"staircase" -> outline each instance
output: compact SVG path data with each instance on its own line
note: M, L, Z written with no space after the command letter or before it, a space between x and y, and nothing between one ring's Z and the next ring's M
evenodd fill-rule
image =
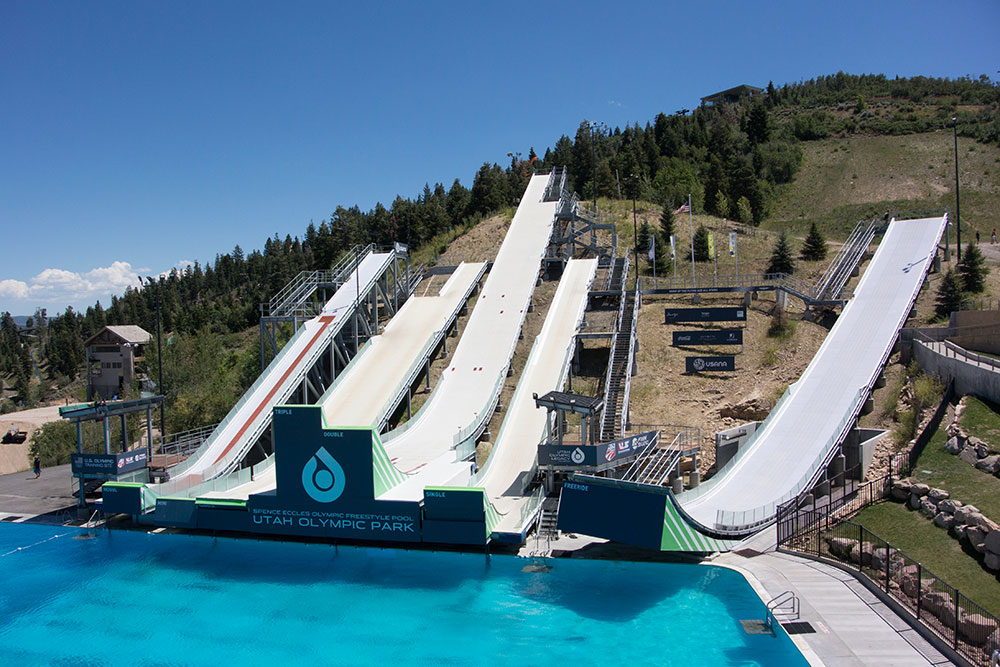
M547 498L543 503L539 517L536 531L538 536L542 538L557 538L559 531L557 526L558 520L558 500L555 498Z
M634 349L635 317L638 303L636 291L627 291L623 294L617 327L613 338L607 374L604 402L604 411L602 417L600 431L600 441L605 442L616 440L624 431L628 405L628 392Z
M858 265L874 237L879 219L875 217L870 221L860 221L832 261L824 274L817 283L814 292L814 299L818 301L836 301L854 270Z

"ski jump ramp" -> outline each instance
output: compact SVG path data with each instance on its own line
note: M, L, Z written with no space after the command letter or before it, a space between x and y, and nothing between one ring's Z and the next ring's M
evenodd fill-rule
M157 495L179 493L226 473L237 466L254 442L271 423L273 406L287 402L295 388L347 321L358 297L358 286L362 295L366 293L394 259L394 253L369 253L360 262L350 276L322 308L320 315L306 322L293 336L205 442L187 460L171 469L171 480L161 485L147 485Z
M736 536L751 534L773 521L777 506L810 488L856 420L890 354L898 334L908 316L936 252L936 247L947 221L946 217L893 221L848 304L800 379L792 385L749 443L712 478L699 487L675 496L682 512L694 526L709 533Z
M447 332L447 328L471 295L486 271L486 263L461 263L435 296L411 296L389 322L382 334L371 338L361 349L359 353L341 373L320 400L325 423L338 426L376 426L395 406L395 399L409 388L410 371L421 365ZM272 490L276 483L272 460L267 464L261 466L253 481L228 488L228 482L219 483L221 488L201 493L206 498L246 498L251 494Z
M488 499L504 517L497 529L507 532L521 532L520 513L513 511L527 502L523 492L531 478L537 454L537 448L545 433L546 410L536 407L534 397L555 389L562 389L574 352L576 333L583 319L589 292L597 267L597 259L571 259L567 263L541 331L533 346L489 458L475 478L475 483L483 488Z
M396 467L404 473L414 473L430 467L438 471L433 476L439 480L468 474L469 465L456 460L455 448L464 443L473 442L487 425L498 400L529 305L552 229L557 202L543 202L543 195L549 176L534 175L529 183L450 363L427 402L404 426L383 438L387 452ZM393 493L402 495L423 493L422 481L395 488Z

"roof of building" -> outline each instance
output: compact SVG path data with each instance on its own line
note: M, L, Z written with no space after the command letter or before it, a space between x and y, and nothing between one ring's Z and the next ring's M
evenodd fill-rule
M103 332L107 331L119 338L125 343L138 344L147 344L151 339L151 334L147 332L142 328L136 325L110 325L104 327L86 341L85 345L90 345L92 341L100 337Z

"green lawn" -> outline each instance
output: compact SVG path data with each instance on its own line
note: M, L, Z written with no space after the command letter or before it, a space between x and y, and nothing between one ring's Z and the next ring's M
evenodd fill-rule
M852 519L919 562L937 577L957 588L968 597L995 615L1000 616L1000 578L984 569L981 562L964 551L960 542L949 536L946 530L935 526L930 519L900 503L886 502L865 508Z
M972 504L988 517L996 521L1000 521L1000 479L977 469L953 455L945 451L946 433L940 429L928 443L915 465L912 476L917 480L948 491L953 498L965 504Z
M960 424L968 435L977 437L988 443L992 451L1000 451L1000 410L997 406L970 395L966 399L966 408L961 417Z

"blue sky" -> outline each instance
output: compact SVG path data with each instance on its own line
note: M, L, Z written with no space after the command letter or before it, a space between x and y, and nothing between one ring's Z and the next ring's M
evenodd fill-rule
M738 84L779 84L837 72L941 76L1000 76L1000 4L993 0L962 2L716 2L677 7L663 2L408 3L260 2L62 2L3 0L0 14L0 310L29 315L39 306L60 313L68 304L79 310L135 284L136 275L160 272L196 259L204 263L238 244L246 250L261 248L268 235L301 235L311 219L318 224L339 204L363 207L419 193L425 182L470 182L483 161L506 163L508 151L544 150L586 118L617 127L697 105L701 96Z

